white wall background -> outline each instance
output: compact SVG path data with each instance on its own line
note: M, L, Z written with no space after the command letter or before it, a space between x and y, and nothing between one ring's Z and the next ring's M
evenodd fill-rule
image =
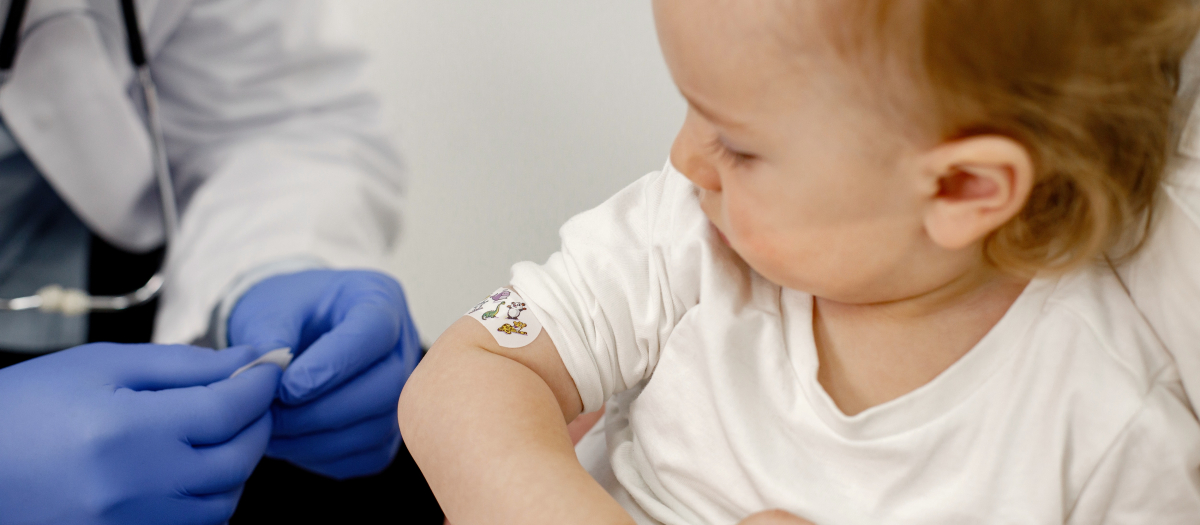
M597 204L643 174L661 168L684 110L659 55L648 0L523 0L517 3L480 0L337 0L374 54L372 81L385 100L388 120L408 164L410 181L405 236L393 268L404 284L422 337L428 344L483 295L508 282L510 265L521 260L542 261L558 247L557 229L566 219Z

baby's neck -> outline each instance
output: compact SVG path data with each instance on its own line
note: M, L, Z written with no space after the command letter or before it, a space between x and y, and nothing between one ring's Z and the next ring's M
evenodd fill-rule
M813 324L819 360L818 378L826 391L845 414L853 415L902 396L928 383L972 349L1003 316L1020 295L1029 281L1005 275L988 268L979 268L960 276L945 285L915 297L886 303L861 305L840 303L820 298L815 298Z

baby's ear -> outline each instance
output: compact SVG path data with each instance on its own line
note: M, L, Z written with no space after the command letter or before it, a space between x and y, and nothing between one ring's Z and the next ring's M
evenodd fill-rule
M1024 207L1033 185L1035 173L1032 158L1027 149L1015 140L999 135L980 135L944 143L922 154L919 161L923 187L928 197L924 220L926 232L934 243L947 250L959 250L978 242L1010 220Z

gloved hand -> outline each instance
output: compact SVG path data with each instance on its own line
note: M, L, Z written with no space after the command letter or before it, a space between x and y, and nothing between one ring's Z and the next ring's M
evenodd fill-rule
M278 404L273 407L275 429L266 455L285 459L308 470L339 479L371 474L383 470L392 461L400 442L396 408L402 387L420 357L420 342L400 285L390 276L370 271L314 270L269 278L253 286L236 304L228 322L229 343L265 349L288 346L298 353L281 380Z
M233 514L243 485L263 455L271 432L270 407L281 372L277 366L258 366L232 379L226 379L233 371L257 357L249 348L233 348L222 352L183 346L94 344L62 351L0 370L0 523L142 524L146 523L221 524Z

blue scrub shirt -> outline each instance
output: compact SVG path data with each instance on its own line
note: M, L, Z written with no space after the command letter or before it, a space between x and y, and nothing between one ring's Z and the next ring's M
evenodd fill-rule
M90 234L86 227L62 200L21 149L4 125L0 121L0 296L5 299L35 294L43 285L56 284L70 288L87 289ZM38 311L18 312L0 311L0 350L18 352L41 353L83 344L87 338L87 316L66 317L56 314L44 314Z

